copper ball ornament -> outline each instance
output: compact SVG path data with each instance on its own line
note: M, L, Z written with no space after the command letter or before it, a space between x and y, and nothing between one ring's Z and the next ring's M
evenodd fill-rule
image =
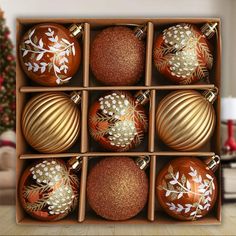
M21 65L23 69L27 76L35 82L41 85L48 86L56 86L61 85L68 82L76 72L79 67L81 59L81 50L78 41L75 37L76 35L70 30L61 25L53 23L44 23L42 24L37 24L27 31L21 40L19 48L19 54Z
M106 94L97 99L91 106L89 112L89 122L88 120L90 134L93 139L100 144L100 146L108 150L117 151L126 151L137 146L143 141L144 135L147 130L148 124L148 120L144 108L129 92L123 91L114 91Z
M41 93L31 98L24 108L22 116L22 131L26 140L33 148L39 152L44 153L59 153L67 150L74 144L77 139L79 135L80 127L80 111L77 104L80 100L80 96L78 93L74 93L70 96L64 93L60 92L47 92L45 93Z
M208 90L201 94L199 92L192 90L180 90L172 92L163 98L159 104L156 113L156 128L157 136L169 147L176 150L181 151L190 151L197 150L206 143L213 134L216 121L215 113L214 108L212 104L217 96L217 90Z
M214 156L207 160L208 164L206 164L202 161L193 157L181 157L170 161L167 165L162 168L157 177L156 182L156 194L159 203L164 211L171 216L179 220L196 220L206 215L213 207L216 201L218 192L217 180L213 172L217 167L220 161L219 156Z
M46 159L44 160L37 161L27 168L26 168L21 177L19 184L19 198L21 202L23 209L30 215L34 218L39 220L46 221L56 221L61 219L67 216L70 212L74 210L78 203L79 187L79 179L75 174L71 172L69 166L66 165L64 161L56 159Z
M154 63L158 71L162 74L167 78L177 84L191 84L203 79L208 80L209 78L209 72L213 65L213 60L212 47L209 42L208 38L212 37L216 30L217 23L208 23L203 26L200 31L195 25L185 23L181 23L170 27L164 30L158 36L154 44Z
M123 85L133 85L137 83L140 79L143 74L144 70L145 58L145 43L136 36L134 31L127 27L121 26L117 26L113 27L109 27L98 33L91 45L90 63L91 69L96 79L103 84L108 85L120 86Z
M87 196L88 202L91 208L100 216L108 220L126 220L131 218L138 214L144 207L147 201L148 193L148 179L144 171L139 168L133 159L126 157L110 157L102 160L93 167L89 173L87 183Z

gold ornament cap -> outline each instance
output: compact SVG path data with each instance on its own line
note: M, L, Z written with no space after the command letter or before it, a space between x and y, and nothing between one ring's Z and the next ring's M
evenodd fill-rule
M71 93L70 98L75 104L80 104L81 100L81 93L79 92L75 92L75 91Z
M201 28L201 32L209 39L212 38L217 31L217 27L218 23L214 22L215 23L208 23L204 24Z
M80 156L76 156L78 157L73 157L70 159L69 159L68 163L69 169L77 172L80 171L81 167L82 169L82 157Z
M216 155L215 155L211 157L210 157L205 160L205 164L208 166L206 167L208 170L212 170L214 172L218 169L220 162L220 156Z
M141 90L135 94L135 103L142 105L144 105L149 101L150 97L150 90L147 90L143 91Z
M82 24L73 24L69 27L70 35L73 37L79 38L83 34L84 28L84 24L80 23Z
M134 30L134 34L139 40L143 40L146 36L147 32L147 25L140 25L142 26L137 26Z
M203 95L206 99L206 100L212 104L213 104L216 99L217 99L218 93L219 91L217 90L219 89L215 87L214 89L210 89L204 92Z
M148 156L142 156L138 157L135 161L136 165L142 170L145 170L149 165L150 161L150 157Z

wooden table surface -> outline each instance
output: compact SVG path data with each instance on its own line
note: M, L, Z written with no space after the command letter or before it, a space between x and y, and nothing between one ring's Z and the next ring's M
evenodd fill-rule
M222 225L207 226L203 226L163 225L121 225L117 224L105 225L81 225L59 226L55 227L51 226L30 226L16 225L15 220L15 210L14 206L0 206L0 235L236 235L236 203L232 203L223 205Z

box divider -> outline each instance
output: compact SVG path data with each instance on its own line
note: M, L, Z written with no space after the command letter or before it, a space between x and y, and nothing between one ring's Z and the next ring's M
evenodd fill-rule
M153 30L154 28L152 23L150 22L148 22L147 25L147 30L146 47L146 55L145 72L145 84L146 86L150 86L151 85L152 75L152 56L153 38Z
M149 158L151 158L150 167L149 185L149 191L148 208L148 220L153 221L155 220L155 187L156 169L156 157L157 156L153 155Z
M90 24L86 23L84 23L84 33L83 50L83 85L84 87L88 87L89 85L89 64L90 46Z
M156 97L156 92L155 90L151 90L150 99L149 117L149 121L148 140L148 151L150 152L154 152L155 146L155 115L156 103L155 105Z

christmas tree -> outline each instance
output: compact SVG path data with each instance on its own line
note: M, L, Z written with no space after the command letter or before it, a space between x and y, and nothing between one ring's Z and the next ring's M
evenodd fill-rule
M5 20L4 19L0 9L0 134L5 131L10 129L15 131L15 116L16 112L15 105L15 58L13 54L13 45L9 37L10 32L8 28L5 24Z

